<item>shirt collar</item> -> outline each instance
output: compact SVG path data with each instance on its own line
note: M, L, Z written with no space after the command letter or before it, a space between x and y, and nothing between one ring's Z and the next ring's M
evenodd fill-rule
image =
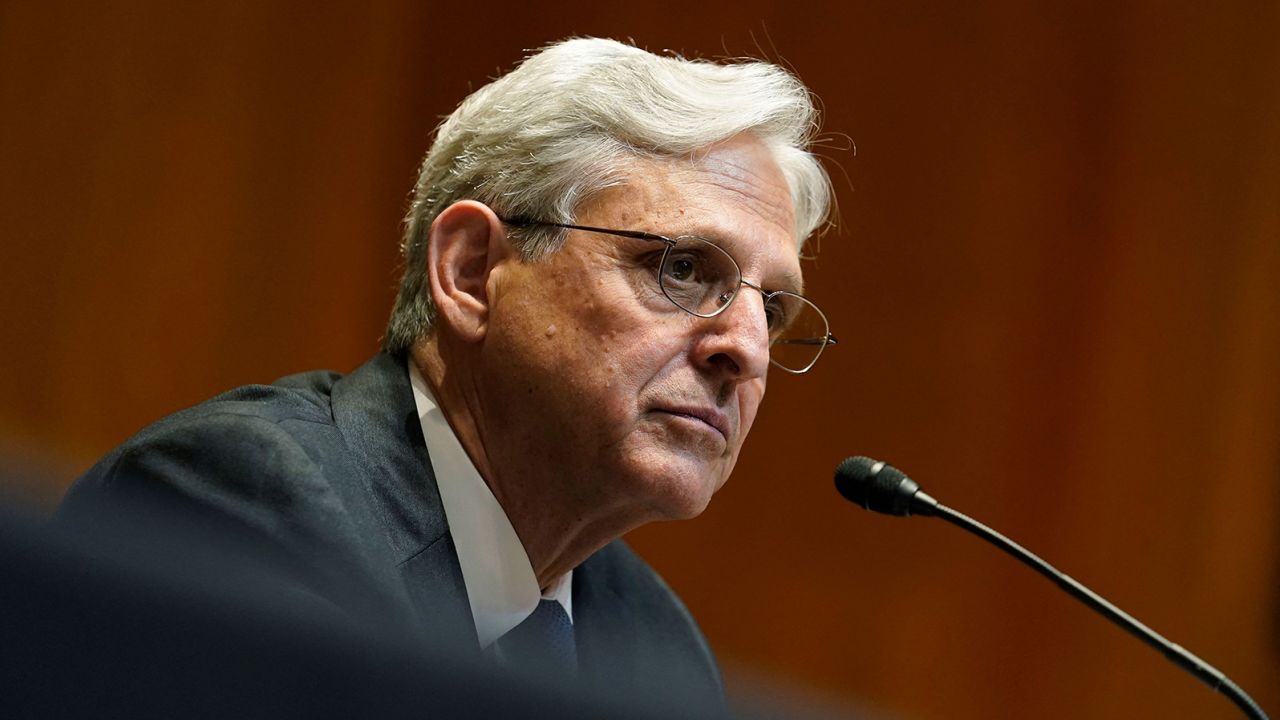
M481 648L485 648L519 624L533 612L542 597L560 602L572 622L572 571L567 572L551 584L544 593L539 587L527 554L506 514L464 450L435 399L433 392L412 361L407 362L416 406L449 529L456 550Z

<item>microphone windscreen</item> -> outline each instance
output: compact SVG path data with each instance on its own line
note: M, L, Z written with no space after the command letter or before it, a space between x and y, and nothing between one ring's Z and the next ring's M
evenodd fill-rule
M919 485L897 469L882 462L863 456L849 457L839 464L835 473L835 483L838 490L845 498L867 510L899 516L910 515L912 498L919 490Z

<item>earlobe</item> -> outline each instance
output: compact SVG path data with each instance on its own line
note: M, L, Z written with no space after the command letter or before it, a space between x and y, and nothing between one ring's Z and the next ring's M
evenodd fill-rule
M488 280L492 269L510 254L503 224L489 207L479 202L467 200L455 203L441 212L432 224L428 238L427 267L431 296L437 312L438 324L446 325L454 335L466 341L477 342L483 339L487 328L491 303Z

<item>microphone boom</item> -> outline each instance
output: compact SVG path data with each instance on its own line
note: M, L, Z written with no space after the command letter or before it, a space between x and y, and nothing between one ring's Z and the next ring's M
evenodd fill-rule
M1225 695L1249 717L1255 720L1268 720L1267 715L1247 693L1218 670L1181 646L1168 640L1119 608L1004 535L964 514L947 507L920 490L919 485L899 470L880 461L860 456L846 459L836 468L835 485L842 496L868 510L899 516L915 514L938 517L991 543L1052 581L1069 594L1159 652L1176 665L1190 673L1215 690Z

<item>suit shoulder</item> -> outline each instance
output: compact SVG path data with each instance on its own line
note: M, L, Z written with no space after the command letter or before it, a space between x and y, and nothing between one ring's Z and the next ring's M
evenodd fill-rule
M587 564L593 574L598 574L598 578L613 589L626 592L627 597L636 592L641 597L668 598L678 603L678 599L664 579L622 540L616 540L608 544L589 559Z
M153 422L106 455L80 479L73 490L146 480L156 480L190 490L212 484L242 492L259 492L266 481L285 476L297 478L310 476L315 466L324 464L316 454L339 440L329 401L329 390L340 375L324 371L289 376L271 385L245 385Z
M245 385L222 393L187 410L169 417L177 418L185 414L198 416L218 413L254 416L276 422L292 419L317 422L332 422L331 393L334 383L343 376L339 373L321 370L286 376L269 385L257 384Z
M323 372L291 376L273 384L241 386L151 424L101 459L72 486L56 514L55 521L69 528L94 528L115 514L141 518L174 547L173 556L209 542L227 545L229 557L248 558L301 583L307 589L344 607L399 611L401 600L392 574L383 571L384 537L352 510L350 488L358 481L347 442L333 416L330 391L340 375Z
M663 627L687 638L709 657L710 651L694 618L677 594L657 572L622 540L614 540L584 563L584 568L594 576L593 580L608 588L639 615L658 627Z
M723 687L714 654L690 612L661 576L622 541L615 539L581 565L583 593L575 596L575 624L578 613L578 597L586 601L582 609L588 629L602 629L617 646L598 653L597 657L613 657L607 662L617 664L616 654L622 649L628 657L624 665L630 669L614 676L614 681L632 685L643 692L657 691L680 694L685 700L718 707L723 699ZM575 573L575 586L580 577Z
M228 430L235 439L243 440L245 434L270 432L266 425L288 426L291 422L325 425L333 424L329 390L341 375L326 370L287 376L269 385L261 384L244 385L221 393L209 399L155 421L124 442L104 459L134 452L160 440L188 434L196 436L197 440L216 446L224 445Z

